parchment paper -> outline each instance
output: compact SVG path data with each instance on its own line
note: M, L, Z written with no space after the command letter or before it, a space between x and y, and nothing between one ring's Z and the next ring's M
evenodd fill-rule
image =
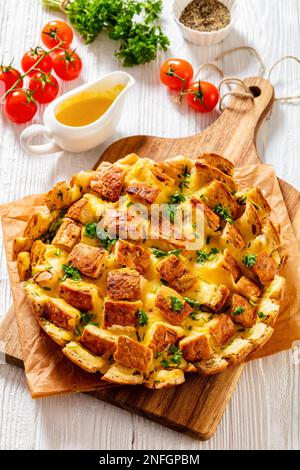
M34 207L42 204L44 198L40 195L27 197L0 207L2 226L10 280L19 332L27 382L33 398L78 391L89 391L114 387L113 385L102 382L99 374L89 374L73 364L62 354L61 348L52 341L39 327L31 311L18 278L16 262L12 260L12 242L15 237L22 235L26 222L32 213ZM267 344L253 356L249 359L259 358L277 353L291 348L295 340L300 340L300 299L299 295L300 279L300 252L275 173L272 167L268 165L253 165L235 169L236 178L240 181L241 186L259 186L264 192L273 211L272 219L281 224L283 244L289 254L288 262L283 273L287 280L287 290L275 328L275 332Z

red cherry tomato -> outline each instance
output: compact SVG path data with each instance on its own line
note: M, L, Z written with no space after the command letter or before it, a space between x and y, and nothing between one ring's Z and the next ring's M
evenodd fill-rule
M31 49L31 50L25 53L21 62L22 68L26 73L45 53L45 52L42 48L38 47L34 48L36 49ZM37 69L41 70L46 73L47 73L51 72L52 68L52 60L50 56L51 55L46 55L37 66ZM38 70L34 70L29 73L29 77L30 76L34 75L37 71Z
M71 27L63 21L59 20L53 20L46 24L43 29L41 34L41 38L46 47L50 49L57 45L61 39L63 42L62 46L65 48L69 47L73 39L73 31Z
M187 100L188 104L196 110L202 113L205 113L213 111L217 104L219 100L219 93L217 88L213 84L199 80L198 82L192 83L187 91Z
M4 108L7 118L15 123L24 123L29 121L33 118L36 113L37 109L37 105L30 92L23 89L19 89L9 94L6 99Z
M82 68L82 62L80 58L74 50L68 49L66 50L59 50L58 52L54 52L52 56L53 58L53 67L56 73L61 79L66 80L73 80L79 76Z
M55 99L59 91L59 83L53 75L49 74L45 74L42 72L36 72L30 79L29 88L33 95L35 100L40 103L49 103Z
M174 59L176 58L167 60L161 67L160 72L160 78L163 84L171 89L178 90L182 90L188 87L189 84L193 78L194 74L192 65L188 62L182 59Z
M15 83L19 78L21 74L20 73L20 72L15 69L10 65L6 66L1 65L0 68L0 88L1 86L1 82L3 82L4 83L5 91L9 90ZM17 86L21 88L23 85L23 80L21 80Z

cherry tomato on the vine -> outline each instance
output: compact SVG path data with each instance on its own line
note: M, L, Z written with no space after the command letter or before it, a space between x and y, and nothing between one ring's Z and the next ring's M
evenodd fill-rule
M66 80L72 80L78 77L81 71L82 67L82 62L80 58L75 51L76 50L67 49L65 50L58 50L58 52L54 52L52 56L53 63L53 67L56 73L61 79Z
M19 71L18 71L10 65L6 66L2 65L0 67L0 81L4 83L5 91L9 90L16 82L19 78L21 75ZM21 88L23 85L23 80L21 80L18 85ZM1 83L0 83L0 87L1 87Z
M181 91L187 88L189 84L192 80L194 75L193 67L190 63L182 59L169 59L161 66L160 73L160 78L163 84L172 89Z
M70 44L72 43L73 37L73 30L68 24L63 21L59 20L53 20L46 24L43 29L41 35L42 40L46 47L50 49L57 45L61 39L63 42L62 46L65 48L69 48Z
M37 72L30 78L29 87L35 100L40 103L49 103L55 99L59 91L59 84L55 77L49 73L50 74L46 74L42 72Z
M4 109L7 117L9 119L15 123L24 123L30 121L35 115L37 110L37 106L35 101L30 91L23 89L18 89L8 95L5 101L5 105Z
M192 83L187 91L187 100L188 104L196 110L200 112L205 113L213 111L217 104L219 100L219 93L217 88L212 84L204 81L200 81Z
M24 54L21 62L22 68L26 73L45 53L45 52L42 48L38 47L37 47L33 49L32 49ZM37 65L37 69L41 70L46 73L47 73L51 72L52 68L52 60L50 56L51 55L46 55L46 56L42 58L41 62ZM31 76L35 74L38 70L32 70L29 74L29 76Z

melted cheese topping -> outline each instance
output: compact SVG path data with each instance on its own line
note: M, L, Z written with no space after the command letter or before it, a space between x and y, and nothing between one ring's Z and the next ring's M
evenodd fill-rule
M147 324L136 328L117 325L105 330L103 326L103 302L107 295L107 277L109 272L122 267L116 261L114 244L109 245L104 268L99 279L92 279L82 275L80 281L69 280L76 283L77 289L88 291L93 286L93 299L92 320L96 328L102 328L109 335L117 336L125 335L145 345L150 344L155 324L160 323L168 324L167 318L155 305L157 294L163 282L157 268L159 263L175 250L179 259L196 278L195 284L181 295L195 302L194 311L178 326L171 325L180 338L202 332L207 336L213 352L225 357L240 354L249 338L256 341L260 335L265 334L264 327L253 329L241 328L225 347L219 347L210 334L210 327L216 316L209 308L202 308L203 305L209 305L217 294L220 286L225 286L232 292L236 292L236 284L230 271L224 268L224 248L229 247L229 241L222 231L226 221L220 216L220 228L215 231L202 219L199 232L195 231L195 212L189 200L193 196L209 205L209 186L211 181L206 175L197 172L191 160L181 156L167 161L157 170L152 160L132 154L116 162L116 165L125 171L124 189L137 183L144 183L159 190L155 204L164 204L161 214L175 205L175 212L183 207L188 215L182 223L184 230L184 236L176 240L175 233L179 226L178 220L172 237L161 233L159 240L155 236L157 232L152 232L149 239L140 238L136 242L150 251L150 264L141 278L141 298L143 309L147 316ZM130 211L135 198L124 193L118 202L113 203L100 198L89 189L89 184L96 172L87 171L76 174L71 181L72 193L77 197L71 202L76 202L79 193L87 201L82 218L80 243L99 248L103 242L86 230L86 224L94 224L104 219L108 210L127 211L137 219L145 231L149 231L148 215L153 207L147 206L145 214ZM33 305L43 305L51 298L59 298L59 283L67 277L64 268L68 263L69 252L54 245L46 244L44 254L32 270L33 279L26 284L26 293L33 301ZM113 365L105 359L96 356L80 345L78 341L85 325L82 325L82 315L79 311L75 330L70 332L53 325L53 338L59 338L63 341L71 341L66 347L66 355L80 365L80 360L90 365L90 369L115 371L108 376L108 380L117 381L118 374L123 383L141 383L140 376L135 375L134 370L118 364ZM241 249L230 243L230 251L244 275L249 276L249 269L243 264L243 257L247 254L257 255L263 251L271 255L277 265L281 262L278 252L274 250L274 243L263 233L253 236L249 230L249 221L243 216L235 221L231 220L232 226L238 228L247 243L245 248ZM153 386L161 381L170 384L182 383L182 370L188 369L189 365L181 355L177 361L172 362L172 354L168 348L162 353L154 356L152 367L153 375L150 381ZM267 287L256 305L261 314L257 319L257 325L263 324L265 318L277 315L279 310L279 303L269 297L282 288L279 275L270 292ZM40 226L47 227L47 216L42 211L37 219L37 225L31 228L32 237L43 232ZM37 274L46 272L50 273L40 285L35 282ZM48 217L53 223L59 216L61 211L55 209ZM197 242L197 250L188 248L190 241ZM159 169L165 176L165 182L156 176ZM61 300L61 308L67 310L66 303ZM123 380L127 370L131 379ZM242 214L245 207L241 204L239 208ZM46 325L51 336L51 324ZM56 202L58 196L50 193ZM164 361L170 370L164 370ZM238 193L235 198L240 198L244 194ZM175 195L178 203L174 204ZM74 307L70 307L71 311L75 311Z

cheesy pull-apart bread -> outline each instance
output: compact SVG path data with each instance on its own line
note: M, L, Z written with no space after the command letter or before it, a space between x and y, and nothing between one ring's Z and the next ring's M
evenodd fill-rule
M131 154L113 164L104 161L96 171L84 171L75 175L69 183L59 182L45 195L45 206L38 207L27 224L23 236L15 239L13 248L21 281L40 327L61 347L64 354L78 366L91 373L100 372L102 380L122 384L144 384L150 388L162 388L184 383L186 373L216 374L242 361L271 337L285 289L285 279L281 275L287 257L281 245L280 228L271 218L271 209L260 188L240 189L234 177L234 168L231 162L217 155L205 153L194 161L182 156L159 162Z

